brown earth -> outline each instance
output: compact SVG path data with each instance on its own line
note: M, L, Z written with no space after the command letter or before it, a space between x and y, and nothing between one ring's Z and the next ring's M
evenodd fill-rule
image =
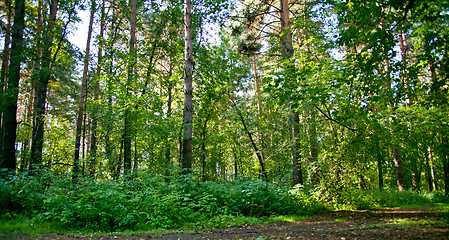
M157 235L145 233L128 236L95 236L60 234L45 234L35 237L28 235L13 234L5 235L0 235L0 238L13 239L23 239L27 240L32 239L57 239L61 240L72 239L116 239L120 240L127 239L337 239L341 240L350 239L449 239L449 216L445 213L424 208L409 208L407 209L395 209L368 211L339 211L331 212L314 216L302 221L290 222L278 222L253 226L231 227L229 229L199 230L195 232L187 233L172 232Z

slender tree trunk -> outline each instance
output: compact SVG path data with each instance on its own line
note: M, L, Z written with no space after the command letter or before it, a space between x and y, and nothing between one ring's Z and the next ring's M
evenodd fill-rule
M118 161L116 162L114 162L115 172L116 179L118 179L120 175L122 165L124 162L122 161L123 157L124 147L124 138L122 135L122 138L120 140L120 145ZM124 171L125 172L125 168ZM125 174L127 173L123 173Z
M43 141L44 133L45 114L47 95L47 89L52 70L51 67L51 47L53 43L53 31L55 27L58 4L58 0L52 0L50 4L50 11L47 28L44 32L45 40L43 44L43 48L41 62L41 68L38 75L38 82L36 88L34 104L34 118L32 138L31 157L31 163L38 165L42 164Z
M429 170L428 177L429 191L437 190L436 182L435 178L435 174L433 161L432 150L432 149L429 145L428 150L428 168Z
M101 67L103 63L103 45L104 40L103 40L105 25L105 0L102 1L101 9L100 32L98 50L98 56L96 73L96 77L94 91L94 101L97 102L99 101L100 83ZM95 175L95 170L97 154L97 140L98 114L98 110L95 106L92 113L92 132L91 136L90 157L91 166L90 170L90 174L93 178Z
M234 101L233 104L235 108L243 126L245 133L247 134L251 144L255 152L259 162L261 169L261 175L262 179L267 180L268 180L268 177L267 172L265 168L265 160L263 157L263 156L259 150L253 138L251 133L247 127L247 126L242 113L238 107L236 105Z
M96 10L96 5L95 0L91 0L91 4L90 19L89 23L87 40L86 47L86 51L84 59L84 65L82 81L77 118L76 130L75 139L75 152L73 164L72 176L75 180L78 177L79 171L80 144L83 119L84 114L85 102L87 86L87 79L89 67L91 38L93 26L94 17Z
M11 27L12 9L12 5L11 0L5 0L6 23L4 27L5 29L4 45L2 59L2 63L0 75L0 101L4 107L6 105L3 97L6 90L7 80L7 74L9 65L10 51L9 47L11 40ZM2 107L0 107L0 159L2 159L3 151L2 152L3 144L3 140L4 142L3 135L4 130L3 127L3 114L5 109Z
M184 0L184 9L185 39L185 66L184 89L184 108L183 135L182 154L182 158L181 167L184 173L190 173L192 166L192 149L193 115L193 107L192 103L193 95L193 88L192 84L193 78L193 55L192 22L192 7L191 0Z
M202 127L201 138L201 153L202 171L202 180L205 181L206 181L206 155L207 157L206 148L207 129L207 122L209 121L210 113L211 112L207 113L207 114Z
M299 184L303 184L303 180L300 159L300 141L299 136L300 132L299 127L299 114L297 110L291 106L291 100L289 100L288 104L291 112L289 117L290 123L291 156L292 162L292 177L294 185ZM282 46L282 59L289 61L293 58L294 51L292 41L291 25L290 16L289 5L288 0L280 0L280 11L282 38L281 36ZM292 89L294 85L294 80L293 76L295 72L294 64L288 63L284 66L285 76L286 80L287 79L290 89Z
M232 150L234 158L234 178L237 179L238 175L238 159L236 151L237 151L237 148L234 143L234 148L232 148Z
M311 107L309 111L308 112L309 124L308 128L309 152L309 164L313 164L317 163L318 159L318 144L317 140L316 119L316 114L315 107ZM316 178L319 176L314 176L311 178Z
M126 93L129 97L130 91L128 88L133 83L135 79L134 66L136 63L136 51L135 47L136 37L136 32L137 10L137 0L131 0L131 26L129 45L129 55L128 68L127 91ZM124 143L124 165L125 175L130 174L131 169L132 155L131 150L132 146L133 132L133 117L132 108L128 105L125 110L125 118L124 135L123 139Z
M3 129L3 142L0 168L5 168L9 170L14 171L16 167L15 144L16 138L17 120L16 122L17 109L21 64L23 60L23 34L25 27L25 0L15 0L15 7L14 24L12 30L12 35L11 56L7 78L7 93L4 100L6 106L3 115L2 125Z
M445 186L445 196L449 196L449 148L448 133L447 131L443 131L441 139L441 146L442 144L441 151L441 156L443 167L443 178Z
M116 21L117 15L112 13L112 20L108 30L108 39L104 42L108 44L105 47L105 57L104 62L108 64L107 69L106 88L107 96L104 101L104 105L106 106L106 115L102 120L102 122L105 127L105 152L110 168L111 168L112 178L117 180L120 176L121 157L122 145L122 139L119 140L120 146L118 149L118 154L117 154L117 149L112 141L113 125L114 120L112 119L114 114L112 109L113 103L112 97L113 91L113 85L112 80L115 76L114 69L114 57L115 52L114 45L117 36L117 19ZM110 8L114 13L116 6L116 0L110 1Z
M165 158L166 163L165 164L165 176L167 176L168 177L170 173L169 171L169 167L171 162L171 146L170 141L167 141L166 145ZM172 91L173 87L171 83L169 83L168 91L167 108L167 116L169 120L171 120L172 108ZM172 66L170 63L170 77L171 75Z
M253 57L254 72L255 84L257 100L257 112L258 110L257 119L257 123L258 139L258 143L260 147L261 154L263 159L265 159L264 146L264 134L261 126L262 118L263 106L261 98L260 89L260 84L261 86L260 79L258 73L256 57Z
M380 190L382 190L384 187L383 170L384 155L382 153L380 149L379 149L377 154L376 155L377 160L378 176L378 185Z

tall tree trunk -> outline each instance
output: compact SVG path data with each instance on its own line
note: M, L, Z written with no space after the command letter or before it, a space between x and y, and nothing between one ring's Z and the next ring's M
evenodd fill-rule
M4 27L5 29L4 45L2 58L2 62L0 76L0 101L3 106L6 105L3 98L7 83L7 79L6 75L9 67L10 50L9 46L11 41L11 27L12 9L12 5L11 0L5 0L6 23ZM2 152L3 144L3 114L5 109L2 107L0 107L0 159L2 159L3 151Z
M34 44L36 45L37 52L36 52L31 60L37 63L30 80L31 80L31 87L29 99L28 108L29 113L26 120L27 124L32 127L34 122L35 106L36 92L37 90L39 74L41 67L42 50L43 48L42 44L43 42L42 36L43 19L42 21L43 16L42 12L43 0L38 0L37 13L37 18L35 36L36 36ZM24 158L26 161L26 171L32 169L32 161L31 157L32 141L33 131L29 131L26 136L27 141L27 146L24 153Z
M122 141L120 138L120 146L117 150L112 140L113 126L113 101L112 97L113 93L113 82L112 82L115 77L114 66L114 57L115 51L114 46L117 36L117 14L112 14L112 19L108 29L108 38L105 42L105 57L104 62L107 63L107 68L106 89L106 93L107 97L103 100L103 104L106 106L106 110L105 117L101 119L105 129L105 153L109 166L111 169L111 174L113 179L117 179L120 177L121 157L122 145ZM114 13L116 10L116 0L112 0L109 7ZM115 154L118 152L120 154Z
M98 56L96 73L96 77L94 91L94 101L97 102L99 101L100 83L100 78L103 61L103 45L104 40L103 40L105 25L105 0L102 1L101 10L100 31L98 49ZM98 110L95 106L92 113L92 128L90 152L90 174L93 178L95 175L95 170L97 154L97 138L98 116Z
M192 26L192 7L191 0L184 0L184 13L185 35L185 66L184 89L184 108L183 135L182 154L182 158L181 167L184 173L190 173L192 166L192 148L193 114L193 104L192 106L193 90L192 84L193 78L193 49Z
M135 47L136 35L137 8L137 0L131 0L131 27L129 45L129 50L128 73L127 86L126 93L129 100L130 90L127 88L134 82L135 78L134 68L136 61L136 51ZM125 110L124 119L125 117L124 135L123 139L124 143L124 167L125 175L131 174L132 152L131 147L132 149L133 129L133 114L131 106L127 106Z
M0 168L5 168L9 170L14 171L16 167L15 147L17 123L16 119L17 111L17 105L19 89L20 73L21 65L23 58L23 34L25 26L25 0L15 0L15 7L14 24L12 30L12 40L10 61L7 80L7 94L5 94L5 110L3 114L3 119L2 124L3 130L3 142Z
M75 152L73 164L73 169L72 171L73 175L73 179L77 179L79 172L79 167L80 145L81 135L85 104L86 93L87 85L87 79L89 67L90 53L90 48L92 32L94 17L96 9L96 5L95 0L91 0L91 4L90 19L89 23L87 41L86 46L86 50L84 60L84 65L82 81L77 118L76 130L75 139Z
M393 145L393 160L394 160L396 176L398 189L401 191L404 190L408 189L407 188L405 180L405 176L403 170L403 164L402 159L401 152L398 146L397 145Z
M52 58L51 47L53 44L53 31L55 27L58 4L58 0L52 0L50 4L50 13L48 19L48 24L46 30L44 31L45 39L43 43L43 48L41 62L41 68L38 75L38 82L36 87L34 103L34 118L32 138L31 157L31 163L38 165L42 164L43 141L44 133L45 112L47 96L47 89L52 70L51 64Z
M281 35L282 47L282 58L288 62L284 67L285 75L290 89L293 89L294 83L294 77L295 69L293 63L290 63L293 57L294 51L292 41L291 24L289 6L288 0L281 0L280 3ZM299 184L303 184L303 180L300 159L300 141L299 136L300 132L299 127L299 114L297 110L291 105L291 100L289 100L288 105L291 112L289 117L290 123L291 156L292 162L292 179L294 185Z

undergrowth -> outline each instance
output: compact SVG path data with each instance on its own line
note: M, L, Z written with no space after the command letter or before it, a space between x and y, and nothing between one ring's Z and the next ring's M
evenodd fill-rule
M87 177L78 179L76 185L70 178L44 173L37 175L17 175L7 180L0 180L0 198L1 202L0 217L0 232L27 232L34 227L35 231L78 231L105 232L142 230L220 228L250 224L257 224L269 221L293 221L300 216L308 215L333 208L367 209L402 206L406 204L427 204L439 202L448 202L446 198L434 193L389 190L340 192L334 195L331 201L326 201L330 193L301 187L291 187L258 180L241 179L232 181L213 182L209 181L204 182L194 175L171 178L156 176L143 172L129 180L95 180Z
M353 190L340 193L333 201L334 208L339 209L369 210L387 208L408 207L412 207L428 205L432 205L438 203L449 203L449 198L442 195L437 192L417 191L406 190L402 191L391 189L384 189L382 190Z
M259 180L238 180L222 182L200 181L198 177L190 175L182 177L178 175L174 178L160 177L143 172L129 180L96 180L89 178L80 178L75 185L71 179L64 176L54 176L50 174L31 175L17 175L8 181L1 180L0 185L1 202L5 206L0 213L4 215L2 219L14 219L13 215L22 216L32 220L37 223L52 223L52 227L65 231L80 230L105 232L142 229L207 228L212 228L233 225L252 224L259 223L261 219L266 219L271 216L306 214L312 212L319 204L301 191L292 192L289 187Z

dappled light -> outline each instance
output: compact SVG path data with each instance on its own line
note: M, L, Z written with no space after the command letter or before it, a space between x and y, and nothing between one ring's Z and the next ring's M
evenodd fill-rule
M5 0L0 3L1 41L0 107L0 238L33 239L107 238L228 239L386 239L411 238L443 239L448 237L449 169L449 57L449 6L446 0L422 1L211 0L129 0L47 0Z

